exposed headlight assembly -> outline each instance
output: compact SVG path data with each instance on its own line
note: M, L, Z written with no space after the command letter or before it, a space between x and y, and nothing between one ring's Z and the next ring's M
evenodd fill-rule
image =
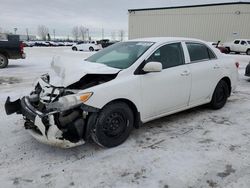
M49 74L45 74L41 76L41 78L45 83L49 84L50 82L50 78Z
M88 92L88 93L81 94L80 96L76 95L73 96L71 95L59 98L59 100L55 102L51 103L47 105L47 108L51 110L56 110L65 111L73 108L76 107L84 102L88 101L89 99L93 94L92 92Z

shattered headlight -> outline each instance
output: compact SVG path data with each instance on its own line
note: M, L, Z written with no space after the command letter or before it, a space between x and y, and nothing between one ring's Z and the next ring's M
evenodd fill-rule
M73 108L76 107L84 102L86 102L93 94L92 92L88 92L88 93L81 94L80 96L72 96L72 95L59 98L59 100L55 102L51 103L47 105L47 108L51 110L56 110L65 111Z
M49 74L45 74L41 76L41 78L45 83L49 84L50 82L50 78Z

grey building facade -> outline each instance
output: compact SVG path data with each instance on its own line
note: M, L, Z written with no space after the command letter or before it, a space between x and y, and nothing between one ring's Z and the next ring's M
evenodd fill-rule
M129 9L129 39L148 37L165 37L169 36L174 37L184 37L197 38L209 41L216 41L220 40L224 42L238 38L250 38L250 2L235 2L231 3L209 4L202 5L184 6L141 9Z

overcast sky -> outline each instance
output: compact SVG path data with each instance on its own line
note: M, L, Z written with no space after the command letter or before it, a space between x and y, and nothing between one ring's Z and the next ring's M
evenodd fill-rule
M52 34L54 28L57 36L64 36L71 35L72 28L77 25L82 25L90 28L90 32L101 35L102 26L104 28L106 37L113 31L116 31L122 29L127 31L128 27L128 9L140 8L159 7L199 4L229 2L237 2L234 0L229 1L223 0L178 0L180 1L172 0L87 0L14 0L0 0L0 29L12 32L14 27L18 28L17 33L24 34L27 27L31 34L37 35L37 25L46 25ZM250 0L246 1L250 3Z

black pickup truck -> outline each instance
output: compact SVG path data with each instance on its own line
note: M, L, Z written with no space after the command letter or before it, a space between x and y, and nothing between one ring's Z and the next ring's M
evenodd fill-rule
M19 36L17 35L12 35L0 34L0 69L2 68L6 68L8 65L8 60L11 59L23 59L25 58L25 54L23 50L24 46L22 42L19 40Z

